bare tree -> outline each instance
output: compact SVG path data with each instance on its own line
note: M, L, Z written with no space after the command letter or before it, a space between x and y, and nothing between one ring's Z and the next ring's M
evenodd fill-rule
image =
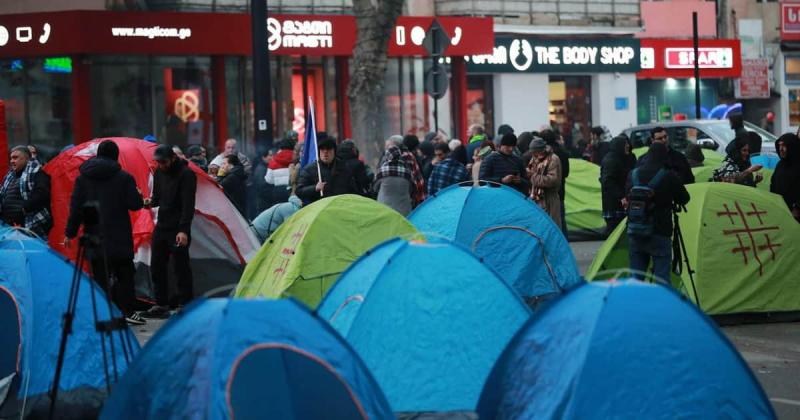
M348 89L353 137L366 162L373 164L377 161L382 150L382 139L383 118L385 118L384 83L387 66L387 54L389 39L397 18L402 12L404 0L353 0L353 6L357 24L357 39L352 62L352 74Z

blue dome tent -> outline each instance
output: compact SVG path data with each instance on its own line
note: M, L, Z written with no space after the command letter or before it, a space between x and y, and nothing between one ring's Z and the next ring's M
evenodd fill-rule
M509 187L473 187L451 186L427 200L410 215L409 219L421 232L441 235L467 247L491 267L525 299L558 294L582 282L573 253L560 229L539 206Z
M363 363L342 338L325 323L311 314L304 306L293 300L229 299L209 299L190 305L181 315L164 326L151 340L113 391L102 412L102 419L181 419L192 418L215 419L301 419L324 418L349 419L393 419L393 414L385 398Z
M710 319L672 290L663 287L632 281L610 281L587 284L563 296L520 330L499 359L484 387L478 407L479 418L556 418L560 419L657 418L698 418L775 419L775 414L761 387L741 357Z
M0 333L0 397L8 392L6 402L0 400L0 417L12 407L20 410L25 400L26 412L46 410L49 402L47 395L53 382L62 331L63 314L67 308L74 266L52 250L42 240L31 238L11 228L0 228ZM108 306L104 292L86 276L82 274L75 315L67 347L59 388L59 403L56 407L60 415L67 411L99 409L106 387L104 364L100 336L95 329L92 301L92 293L97 302L98 320L105 321L109 320ZM117 373L124 373L127 366L120 335L115 333L114 339ZM126 329L128 355L131 359L140 346L131 331ZM110 371L111 367L109 339L105 339ZM115 316L121 316L115 307Z
M434 240L430 242L393 239L374 248L351 265L331 289L318 308L318 313L346 338L370 369L396 412L440 412L474 410L482 385L495 361L505 345L530 316L530 311L513 290L489 268L463 247L445 240Z

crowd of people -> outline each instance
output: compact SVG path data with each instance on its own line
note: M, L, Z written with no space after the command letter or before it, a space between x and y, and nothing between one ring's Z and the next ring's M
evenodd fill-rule
M104 285L111 274L117 279L111 294L130 324L144 323L144 318L162 318L170 315L170 307L185 305L192 297L192 271L188 260L197 181L195 173L189 167L189 161L216 179L234 206L249 219L262 242L297 210L322 198L343 194L355 194L371 197L406 216L429 197L452 185L506 185L534 201L566 235L565 195L571 157L583 158L599 165L603 216L609 234L627 217L630 261L634 275L640 278L652 261L654 274L660 281L668 282L672 254L673 212L690 201L685 185L695 182L691 168L703 164L702 150L691 144L685 155L671 147L668 132L662 127L653 128L646 153L636 160L633 142L623 134L609 140L607 130L593 127L591 141L579 148L566 144L558 131L549 128L516 134L511 126L502 125L495 136L490 136L481 125L473 125L466 142L445 139L432 133L421 141L414 135L392 135L385 141L384 152L374 170L362 160L353 140L338 141L325 133L318 133L318 159L300 168L302 145L295 131L289 131L254 164L238 149L236 139L226 140L224 150L208 162L206 149L198 144L188 147L185 154L177 146L157 145L153 158L157 163L151 197L145 197L119 163L119 149L112 140L101 141L95 157L83 163L73 191L63 243L68 248L82 225L86 233L101 232L104 260L91 259L95 278ZM5 224L22 227L41 237L47 237L52 227L50 180L33 146L16 146L10 152L10 168L0 187L0 216ZM156 304L143 313L134 312L133 247L129 211L158 207L158 215L152 241L151 273L155 291ZM709 181L730 182L754 187L763 180L760 165L751 165L750 156L761 151L761 137L742 129L728 146L724 162ZM782 196L794 217L800 221L800 138L794 134L783 134L775 145L781 159L772 176L770 190ZM171 258L178 282L178 295L170 298L167 283L167 267ZM100 214L96 221L87 220L86 206L93 202Z

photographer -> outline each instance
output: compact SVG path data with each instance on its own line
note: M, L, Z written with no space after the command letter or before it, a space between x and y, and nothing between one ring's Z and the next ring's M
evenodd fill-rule
M112 140L105 140L98 145L96 157L90 159L82 164L71 196L70 211L65 231L64 247L69 247L72 239L76 237L80 226L84 225L84 235L92 236L99 241L100 249L93 250L89 255L94 277L97 282L107 288L110 274L115 275L116 281L110 291L112 299L124 314L129 324L140 325L146 322L133 311L135 295L134 287L133 236L129 212L143 208L143 200L133 177L121 168L118 162L119 148ZM96 202L97 220L90 220L94 215L86 213L86 206Z
M689 202L690 196L679 177L667 168L669 153L666 145L662 143L653 143L648 151L649 158L644 165L632 171L626 186L627 195L626 202L628 218L627 232L629 247L630 268L634 277L642 280L652 259L653 272L659 282L670 286L670 266L672 259L672 248L671 237L673 233L673 222L672 213L674 205L683 206Z

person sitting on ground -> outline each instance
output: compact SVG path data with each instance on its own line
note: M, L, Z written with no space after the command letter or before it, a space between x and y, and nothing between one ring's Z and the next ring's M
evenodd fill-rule
M364 196L371 196L371 180L370 175L371 171L367 165L359 159L359 152L353 140L348 139L339 144L337 151L337 157L344 162L344 163L353 174L355 179L358 194Z
M318 153L319 159L310 163L300 170L296 190L297 196L306 204L314 202L322 198L345 194L357 194L358 190L354 176L345 163L336 157L336 144L334 139L327 138L318 142Z
M556 226L561 227L561 200L559 196L559 191L561 184L561 167L560 160L542 138L537 138L532 143L530 149L534 154L528 169L531 176L531 191L530 198L538 204L552 219Z
M232 154L225 157L223 161L223 165L220 172L225 174L220 177L219 182L228 198L242 215L245 215L247 194L246 193L246 186L247 176L244 172L244 168L237 156Z
M413 199L415 192L415 187L411 171L403 158L403 153L398 146L393 145L386 149L382 163L375 177L373 189L377 194L377 201L393 209L399 213L405 216L411 212Z
M244 168L245 173L248 177L252 172L252 166L250 161L246 155L238 151L237 144L237 140L231 138L226 141L223 152L216 156L208 165L209 174L216 176L219 169L222 165L224 157L233 154L237 155Z
M29 150L26 146L16 146L10 152L10 168L0 187L0 217L5 224L12 226L24 227L40 237L46 239L53 223L50 207L50 178L38 161L33 160Z
M278 150L269 162L264 180L272 192L270 202L272 204L284 202L288 199L290 191L290 166L294 159L294 144L287 140L283 140L278 143Z
M755 187L759 183L763 180L763 176L757 172L762 169L762 165L751 165L750 160L750 146L746 133L735 138L733 142L734 148L727 148L728 154L723 161L722 166L714 171L710 181L717 182L726 182Z
M443 156L443 158L434 168L427 185L429 196L434 195L439 191L452 185L462 183L470 180L470 175L466 168L466 147L460 146L455 150L448 154L449 147L444 144L437 144L435 148L438 157Z
M499 150L491 154L482 162L479 175L481 180L505 185L515 189L526 196L529 194L530 186L530 182L525 169L520 158L513 155L517 140L515 134L505 134L501 140Z
M686 157L689 164L691 168L702 167L704 163L705 158L701 147L695 143L691 143L687 146L686 153Z
M780 159L771 178L770 191L781 196L789 209L796 220L800 221L800 138L796 135L792 133L788 133L779 137L776 142L776 146Z
M610 142L609 151L603 159L600 170L600 178L602 198L602 214L606 224L605 236L609 236L626 216L626 212L623 205L626 191L625 189L628 176L635 164L635 160L628 159L631 154L630 145L625 137L617 136Z

